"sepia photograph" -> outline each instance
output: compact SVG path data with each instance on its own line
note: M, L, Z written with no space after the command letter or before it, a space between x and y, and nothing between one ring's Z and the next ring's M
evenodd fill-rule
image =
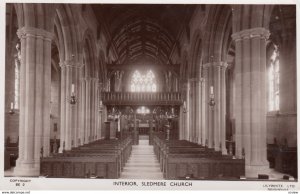
M1 139L3 150L0 160L3 166L0 190L65 189L172 189L190 190L197 189L217 189L216 185L224 189L247 189L253 184L258 184L254 189L291 191L300 189L298 182L297 82L297 61L296 4L254 4L250 1L246 4L212 4L217 2L198 4L170 3L166 4L146 3L62 2L24 2L3 2L4 17L0 27L3 33L2 52L3 89L1 93L3 118Z

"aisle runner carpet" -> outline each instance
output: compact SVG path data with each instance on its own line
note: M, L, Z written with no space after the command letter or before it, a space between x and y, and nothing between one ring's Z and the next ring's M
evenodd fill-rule
M153 150L153 146L149 144L149 139L143 136L140 136L139 145L134 145L132 148L132 153L128 161L125 166L121 175L121 179L144 179L161 180L163 179L163 175L161 171L160 172L159 162L156 157Z

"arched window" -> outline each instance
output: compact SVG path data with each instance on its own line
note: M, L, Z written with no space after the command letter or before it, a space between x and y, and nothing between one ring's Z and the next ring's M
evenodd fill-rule
M280 66L279 59L279 52L277 47L276 46L270 58L270 65L268 71L268 81L269 85L268 92L268 110L271 111L278 111L279 109L279 64Z
M138 71L135 71L133 75L131 80L130 87L131 92L156 92L157 90L156 82L155 80L155 76L151 70L149 70L146 74L142 74Z

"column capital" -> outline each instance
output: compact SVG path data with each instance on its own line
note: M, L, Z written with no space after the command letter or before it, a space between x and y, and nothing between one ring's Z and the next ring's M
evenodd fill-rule
M259 37L267 39L269 38L270 34L269 30L266 29L261 27L256 27L258 28L253 28L240 31L232 34L232 36L231 36L234 41L239 41L243 39L248 39L256 37Z
M23 27L17 30L17 34L20 39L26 37L30 37L40 38L44 40L49 41L53 40L54 36L55 35L51 32L47 31L46 30L32 27Z
M202 65L204 69L211 67L216 67L225 68L225 70L228 66L228 63L227 62L219 61L217 62L212 62L206 63Z
M74 61L75 60L64 60L66 61L61 61L59 64L61 68L67 67L70 68L80 68L84 65L82 63Z

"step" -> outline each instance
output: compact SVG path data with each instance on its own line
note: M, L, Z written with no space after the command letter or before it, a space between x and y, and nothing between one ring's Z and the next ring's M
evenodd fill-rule
M155 156L150 156L140 155L136 155L133 157L131 158L144 159L142 158L147 159L153 159L154 157Z
M158 161L152 161L138 160L133 160L126 162L129 164L145 164L146 165L158 163Z
M159 161L155 158L149 158L137 157L135 158L129 158L127 162L134 161L144 161L153 162L154 163Z
M154 168L138 167L124 167L123 172L123 173L130 172L134 172L143 173L141 174L146 173L161 173L161 170L158 168Z
M149 179L159 180L163 179L162 173L150 173L150 172L145 174L137 173L131 173L125 172L127 173L122 173L121 178L122 179Z
M156 163L147 163L149 164L141 163L128 163L124 166L127 167L141 167L150 168L155 167L156 168L160 168L160 164Z

